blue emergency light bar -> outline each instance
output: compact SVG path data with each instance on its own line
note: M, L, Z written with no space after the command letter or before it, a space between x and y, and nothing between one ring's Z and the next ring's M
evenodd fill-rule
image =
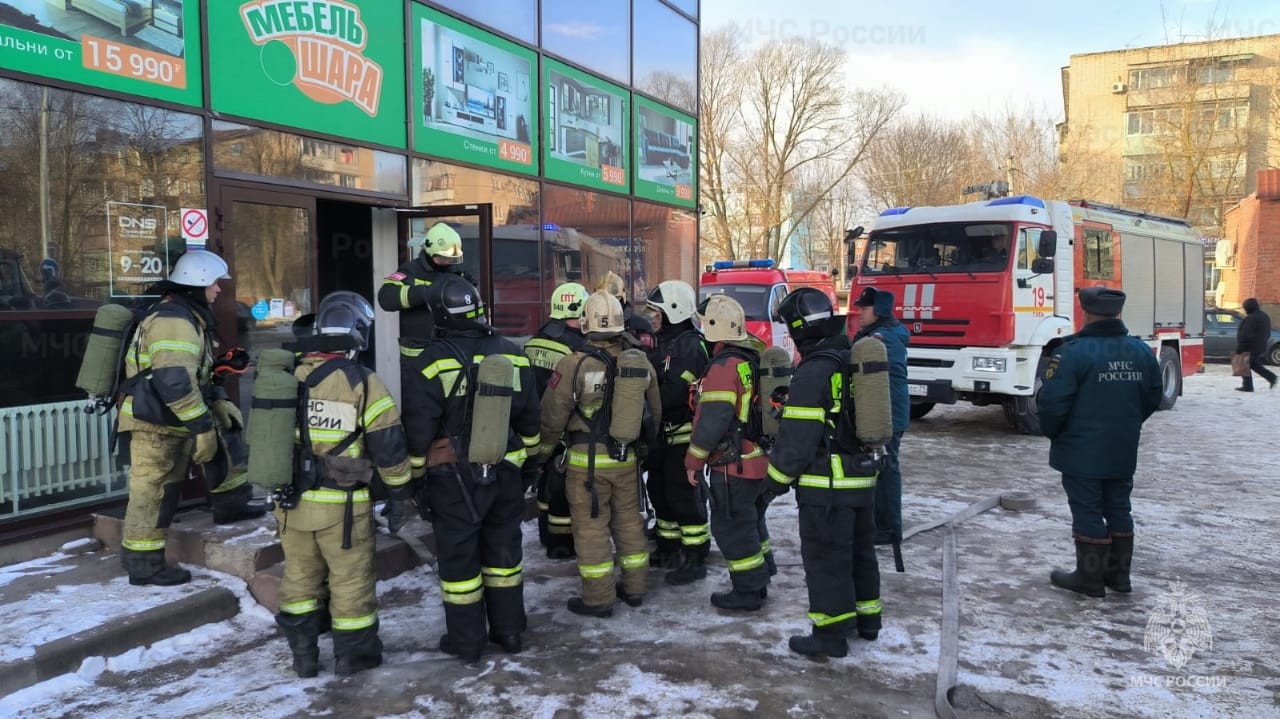
M1021 205L1026 205L1043 209L1046 207L1044 202L1038 198L1028 195L1021 195L1019 196L1007 197L989 201L986 206Z
M739 269L752 268L750 269L771 268L775 265L773 259L753 259L751 260L727 260L717 261L713 263L714 270Z
M543 226L543 230L549 232L557 232L561 230L560 226L554 223L545 223Z
M881 212L879 216L885 216L902 215L909 211L912 207L897 207L887 209Z

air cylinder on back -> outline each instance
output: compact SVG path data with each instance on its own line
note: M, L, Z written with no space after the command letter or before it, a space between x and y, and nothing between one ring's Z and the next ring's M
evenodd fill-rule
M493 479L492 468L503 461L507 451L512 401L514 392L515 372L514 366L509 358L503 355L489 355L482 360L478 367L471 422L468 461L482 466L481 482L486 483Z
M762 432L765 437L772 438L776 436L779 426L779 420L772 412L768 411L770 399L778 388L789 386L793 369L791 358L785 349L778 347L770 347L760 354L759 400L761 408Z
M75 386L83 390L91 397L100 397L108 395L114 390L119 373L123 346L130 339L125 336L133 318L133 313L129 308L116 304L104 304L97 310L76 381Z
M290 485L293 481L295 436L300 383L293 373L294 355L292 351L280 349L264 349L257 360L252 401L246 435L249 444L248 471L250 479L256 485L272 490Z
M882 342L872 337L864 337L853 344L850 354L850 394L853 398L857 438L865 445L872 447L881 447L892 438L892 404L890 396L890 375L886 348Z
M614 379L609 436L619 444L619 455L625 459L626 447L636 442L641 435L646 403L646 392L651 380L650 375L651 368L645 354L637 349L628 349L621 352L617 359L617 373Z

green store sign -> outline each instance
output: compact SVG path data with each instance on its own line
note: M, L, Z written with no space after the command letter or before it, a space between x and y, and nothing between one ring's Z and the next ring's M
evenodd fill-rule
M537 53L416 3L413 7L413 39L410 50L413 61L414 150L423 153L536 176L538 172L539 119L537 109Z
M547 124L544 171L545 178L624 194L630 191L630 174L626 165L630 160L628 149L629 93L623 88L550 59L544 59L543 87L543 109Z
M635 107L635 193L636 197L692 208L696 206L698 172L697 131L695 118L637 95L634 99Z
M57 2L29 0L25 2L0 2L0 67L40 76L158 100L197 106L203 104L199 2Z
M221 0L209 4L209 36L217 39L210 47L212 107L215 111L363 141L402 148L406 146L403 41L403 4L384 0Z

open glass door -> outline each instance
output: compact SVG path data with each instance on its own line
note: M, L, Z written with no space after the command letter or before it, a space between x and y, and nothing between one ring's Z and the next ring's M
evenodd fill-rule
M521 336L529 323L529 301L538 306L541 293L538 265L539 232L531 232L529 237L511 237L495 243L493 235L493 205L481 202L480 205L443 205L397 210L401 224L401 259L406 262L410 256L409 241L421 241L435 223L447 223L462 236L462 269L476 280L494 326L506 336ZM516 231L503 228L508 235Z

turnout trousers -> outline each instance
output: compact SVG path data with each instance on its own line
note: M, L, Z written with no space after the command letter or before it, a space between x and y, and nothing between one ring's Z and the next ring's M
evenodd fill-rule
M194 445L194 438L136 430L129 433L128 447L131 461L128 481L129 493L123 531L122 558L128 559L129 552L159 552L162 556L166 546L167 532L179 503L182 483L186 478Z
M729 573L734 591L742 593L758 592L769 584L768 558L771 554L765 514L768 505L764 497L764 480L741 478L728 473L721 467L713 467L710 471L711 532L728 565Z
M539 476L537 499L539 511L539 532L541 544L548 550L562 549L571 554L574 550L574 545L569 504L565 488L564 448L559 446L548 461L543 464Z
M877 632L881 625L880 577L873 539L875 529L870 506L858 507L829 504L800 503L798 513L802 555L810 606L809 617L813 624L815 633L836 633L846 635L856 632Z
M464 654L480 651L487 642L487 634L520 634L528 627L523 598L521 523L524 515L524 489L517 469L505 462L495 467L496 477L490 484L481 486L474 480L479 474L466 465L444 465L431 469L428 474L430 507L434 515L433 526L436 538L442 599L445 612L446 629L452 643Z
M701 491L688 483L684 460L689 446L687 442L682 444L663 444L648 463L648 486L650 501L657 516L658 552L675 552L683 549L686 553L693 553L705 559L710 550L711 535L706 500Z
M648 544L639 505L640 484L635 459L619 462L598 448L594 461L594 474L588 478L588 445L574 445L569 452L569 464L566 483L584 602L592 606L612 605L616 596L615 567L621 565L624 592L639 597L646 593L649 562Z
M1078 537L1099 540L1107 540L1111 534L1132 534L1134 530L1130 497L1133 486L1133 477L1105 479L1096 479L1064 474L1062 478L1063 487L1067 495L1072 518L1072 533Z

